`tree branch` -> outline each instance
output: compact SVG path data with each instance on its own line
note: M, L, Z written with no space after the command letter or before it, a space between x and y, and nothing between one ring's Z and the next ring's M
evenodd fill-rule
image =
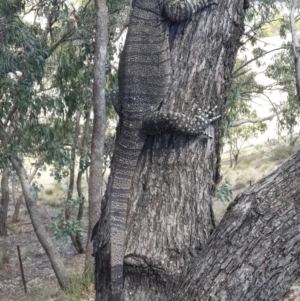
M17 110L17 106L18 105L14 104L8 113L7 117L4 123L5 128L7 126L9 121L11 121L11 118Z
M63 34L63 36L51 46L50 51L50 53L53 53L58 47L59 46L63 43L67 41L68 39L69 38L75 33L74 28L71 28L70 30Z
M272 120L275 116L279 115L276 113L274 113L270 115L262 118L250 119L244 119L237 121L232 122L229 126L230 127L236 127L246 123L257 123L265 121Z
M299 199L300 191L299 181L300 173L300 151L295 156L270 175L240 194L229 207L223 219L214 232L207 246L191 264L190 269L179 281L180 285L176 286L171 301L204 300L231 300L248 301L253 300L258 301L267 300L278 301L283 297L299 275L300 237L299 233L300 221Z
M233 77L236 77L240 74L237 74L238 72L239 71L252 62L256 60L265 55L278 50L284 49L288 49L290 47L285 46L281 46L283 47L276 48L269 51L265 52L262 54L255 57L248 61L233 72Z

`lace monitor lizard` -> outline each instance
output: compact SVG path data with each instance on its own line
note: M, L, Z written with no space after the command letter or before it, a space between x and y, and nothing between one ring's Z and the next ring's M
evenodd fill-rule
M118 76L119 90L113 97L114 106L120 118L120 133L114 156L115 166L112 178L110 201L111 210L110 225L110 233L111 301L122 301L123 273L123 266L125 243L125 231L127 203L130 196L132 181L138 159L146 139L147 135L157 134L166 130L172 130L184 134L202 134L207 136L204 132L208 124L218 117L212 117L212 112L203 112L194 119L189 118L183 114L172 112L160 112L159 108L166 97L171 78L170 67L170 53L168 35L170 22L178 22L186 20L194 13L217 2L207 0L133 0L133 8L129 24L125 45L120 57Z

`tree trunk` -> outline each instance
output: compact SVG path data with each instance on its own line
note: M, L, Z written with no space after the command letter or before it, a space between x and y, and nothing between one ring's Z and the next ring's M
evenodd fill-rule
M75 119L75 124L73 136L73 144L71 150L71 160L70 169L69 182L67 196L67 201L65 211L65 216L66 220L70 219L71 215L71 207L69 203L71 200L73 196L74 184L75 175L76 155L76 148L79 135L80 131L80 121L81 113L77 112Z
M67 200L65 210L65 218L67 222L71 217L72 215L72 200L74 188L75 177L76 155L76 150L78 143L78 139L80 132L80 124L81 112L77 111L75 119L75 124L73 138L73 144L71 150L71 163L70 168L69 183L67 195ZM80 236L76 234L70 233L69 235L73 245L77 252L80 254L84 253L84 250Z
M89 221L88 236L86 248L85 268L85 272L91 269L93 265L91 237L93 228L99 218L100 212L100 201L102 197L102 191L103 181L102 173L106 120L105 91L105 74L106 58L108 38L108 16L106 2L105 0L95 0L96 30L94 66L94 71L93 76L94 80L93 85L93 111L94 115L92 139L91 160L89 184Z
M192 259L201 253L215 227L212 209L211 194L219 180L221 120L214 127L210 126L207 131L215 139L204 139L200 137L190 137L167 133L153 138L149 137L142 152L136 171L128 211L126 234L127 240L125 258L125 267L124 300L156 300L169 300L173 285L178 285L177 278L185 273ZM243 28L244 13L243 2L236 0L219 1L219 6L212 9L206 9L194 16L190 22L172 26L170 31L172 70L173 81L170 87L168 96L162 107L162 111L183 112L191 117L195 116L197 108L213 107L218 105L218 113L223 114L231 79L231 75ZM109 210L106 197L102 204L102 213L101 218L105 225L99 230L95 239L95 245L106 239L108 226L104 223ZM108 250L104 248L95 253L96 257L106 258ZM107 279L98 279L96 274L96 280L103 285ZM97 295L98 300L105 300Z
M196 300L202 301L215 300L221 301L225 300L254 301L278 301L283 297L300 274L299 260L300 252L300 187L299 183L300 173L300 151L295 156L274 172L236 197L235 201L230 205L224 217L213 234L204 251L191 262L189 271L178 280L178 286L174 287L173 298L165 300L181 301Z
M127 246L125 260L127 275L125 279L125 300L168 300L169 291L178 275L185 273L193 257L199 255L215 227L212 209L211 195L220 178L220 154L221 120L213 127L208 127L209 134L216 138L206 140L199 137L193 138L167 134L148 140L137 169L132 196L129 203L127 226ZM184 112L193 116L197 107L201 108L218 106L218 113L223 114L230 85L232 72L243 29L244 12L242 0L220 1L218 6L212 10L208 9L195 16L190 23L171 28L171 53L173 73L173 80L168 98L161 110Z
M298 0L292 0L290 15L290 23L292 42L293 50L294 52L295 66L296 84L297 94L299 102L300 102L300 50L298 40L296 24L295 18L295 14L298 4Z
M9 200L10 200L9 193L9 183L8 181L9 177L8 176L9 168L7 168L2 171L1 188L1 195L0 214L0 237L2 236L6 237L7 235L7 219Z
M57 279L62 289L67 289L70 285L70 279L67 272L62 260L51 239L43 224L42 220L40 216L36 202L30 191L30 186L28 176L27 178L26 172L20 160L16 158L11 157L10 161L18 176L22 189L26 204L31 220L34 229L38 239L45 251L48 257Z
M83 216L84 210L85 199L84 195L82 191L82 178L84 171L85 166L82 166L82 162L86 159L87 151L87 146L89 134L89 130L90 114L91 111L89 107L85 117L86 118L85 123L84 130L83 130L81 147L80 156L80 160L78 173L76 183L78 197L81 199L78 210L77 219L79 221L81 221ZM78 231L76 233L76 237L75 237L77 245L80 247L81 253L84 253L84 249L82 241L82 237Z
M18 222L19 218L20 207L21 207L22 202L23 198L23 194L21 193L20 193L17 198L16 201L14 208L14 212L12 216L12 222L14 223Z
M24 198L23 193L20 193L16 200L15 204L14 205L15 208L14 211L12 218L12 222L17 222L19 218L19 213L23 198ZM31 183L40 167L44 164L45 158L43 157L38 160L38 161L35 165L34 169L30 175L28 179L29 184ZM16 191L15 184L15 173L14 175L12 188L13 190L13 196L15 193L15 189Z

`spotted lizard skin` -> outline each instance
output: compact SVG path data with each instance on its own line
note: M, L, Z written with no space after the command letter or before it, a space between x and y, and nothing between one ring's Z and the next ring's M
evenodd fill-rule
M207 113L201 113L198 118L192 119L180 113L171 112L165 113L158 110L166 97L171 78L170 67L170 53L168 35L170 22L178 22L186 20L194 13L204 8L217 3L205 0L134 0L132 13L129 25L126 41L120 58L118 78L119 86L119 94L114 96L114 105L120 118L120 133L114 156L115 166L112 178L112 188L109 202L111 207L110 228L110 235L111 301L122 301L123 273L123 266L125 243L125 230L127 205L131 190L132 180L139 157L147 136L157 134L166 130L170 130L184 134L203 134L208 125L215 119L209 117Z

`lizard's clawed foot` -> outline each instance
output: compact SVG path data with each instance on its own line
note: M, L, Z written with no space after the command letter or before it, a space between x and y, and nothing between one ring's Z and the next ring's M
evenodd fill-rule
M213 108L207 107L207 108L203 110L200 108L197 109L197 113L199 113L194 117L199 121L203 123L208 124L209 124L213 122L221 117L221 115L217 115L215 116L216 111L218 107L216 106Z

